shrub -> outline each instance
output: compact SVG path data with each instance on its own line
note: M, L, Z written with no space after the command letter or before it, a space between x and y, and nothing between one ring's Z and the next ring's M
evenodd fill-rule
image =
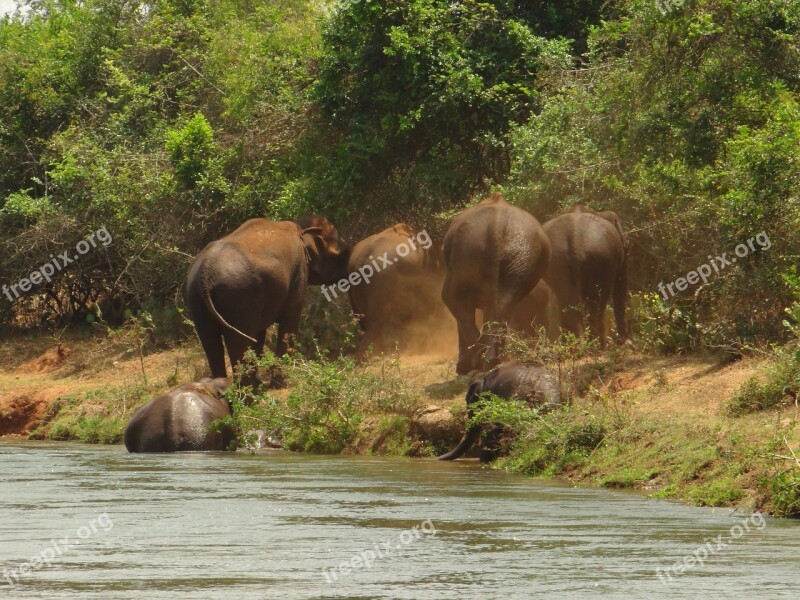
M782 472L776 475L770 483L772 495L771 501L774 515L781 517L787 517L800 515L800 474L795 470L788 472Z
M771 365L766 369L765 374L766 379L762 381L759 376L753 376L746 381L725 404L725 411L732 416L737 416L783 406L796 399L800 385L800 353L788 352L782 349L777 351Z
M409 390L399 371L398 363L390 361L384 363L379 372L357 367L352 358L342 357L329 361L307 360L298 356L288 357L278 360L268 352L254 363L256 368L281 369L293 387L285 398L281 398L274 392L262 392L255 395L247 388L232 386L226 393L233 406L234 416L228 422L237 427L242 445L252 444L252 430L263 430L281 440L286 449L322 454L340 453L355 444L361 431L361 426L368 417L377 416L384 421L378 428L381 435L395 439L398 431L407 430L407 419L418 407L418 400Z
M660 295L653 293L643 293L630 301L636 312L636 322L643 349L667 354L684 352L696 348L700 343L700 331L695 315L675 304L667 304Z

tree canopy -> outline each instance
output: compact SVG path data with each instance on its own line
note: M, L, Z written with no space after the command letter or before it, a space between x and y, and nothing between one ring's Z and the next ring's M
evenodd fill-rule
M4 16L0 26L0 281L13 283L102 226L113 234L114 242L81 257L68 271L11 303L0 296L0 321L6 323L59 322L99 312L116 319L149 303L174 304L190 257L210 241L254 215L287 220L315 211L330 216L351 241L401 220L441 233L451 215L497 188L543 221L576 203L617 211L631 234L632 287L646 293L764 230L779 249L759 253L679 302L696 319L737 336L779 336L782 309L800 290L796 274L800 127L800 5L792 0L696 0L662 13L652 0L567 1L383 0L335 2L303 0L34 0L28 10Z

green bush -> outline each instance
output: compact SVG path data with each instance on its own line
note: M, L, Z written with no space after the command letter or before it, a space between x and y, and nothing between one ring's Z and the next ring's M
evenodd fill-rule
M782 322L784 327L794 339L782 347L773 347L768 365L764 370L763 374L754 376L748 379L725 404L727 413L736 416L786 405L790 402L796 402L800 388L800 336L800 302L794 302L785 311L788 318ZM791 275L785 278L797 295L798 288L797 280L793 270Z
M331 360L307 360L298 356L278 360L268 353L254 363L258 369L280 369L292 386L287 396L282 399L272 392L263 392L253 395L251 390L233 386L226 393L234 408L234 416L229 422L237 427L243 446L253 443L247 436L254 430L262 430L281 440L285 448L290 450L326 454L340 453L359 441L362 425L368 418L377 417L383 420L383 425L378 424L382 435L396 445L398 432L407 431L408 419L418 406L418 400L409 390L395 362L385 363L379 374L357 367L352 358L342 357Z
M684 352L697 348L701 342L701 335L696 316L674 304L669 304L657 293L642 293L631 300L631 304L634 308L636 317L635 322L643 349L667 354Z
M181 129L172 129L167 132L166 147L173 165L177 181L188 189L195 187L204 175L213 150L213 131L205 117L198 112Z
M577 464L603 442L607 429L604 423L592 417L577 413L567 406L546 412L528 406L525 402L501 398L486 392L474 407L474 414L469 424L479 424L485 426L500 426L506 431L506 438L500 441L509 454L504 463L509 468L515 471L538 475L554 475L560 473L569 465Z
M725 404L725 411L732 416L737 416L783 406L795 401L800 389L800 352L784 348L777 350L763 374L749 377Z
M775 516L784 517L800 516L800 474L795 470L789 472L782 472L776 475L770 482L772 508Z
M737 483L734 477L728 476L716 477L712 480L706 483L693 487L688 494L689 498L696 504L700 506L709 506L713 507L724 506L733 506L744 497L744 491Z
M76 441L84 443L101 444L118 444L122 441L124 430L129 422L121 417L89 417L78 415L65 415L54 420L48 427L46 437L51 440L66 441Z

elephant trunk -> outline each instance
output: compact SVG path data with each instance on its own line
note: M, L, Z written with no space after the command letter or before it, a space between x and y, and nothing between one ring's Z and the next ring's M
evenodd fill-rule
M481 430L480 425L473 425L468 427L463 438L455 448L449 452L438 457L438 460L454 460L461 457L473 446L480 436ZM479 380L472 383L469 388L466 395L467 415L467 422L474 417L474 411L472 406L479 398L480 393L483 391L483 380Z
M460 442L454 449L447 453L438 457L438 460L454 460L459 458L465 454L474 444L477 440L480 433L480 426L474 426L469 428Z

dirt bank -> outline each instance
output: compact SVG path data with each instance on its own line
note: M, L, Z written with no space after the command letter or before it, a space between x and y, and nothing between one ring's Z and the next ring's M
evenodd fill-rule
M792 451L800 452L797 407L736 418L725 415L723 404L745 380L758 373L763 364L755 358L723 363L715 356L652 357L627 349L617 359L613 369L600 370L583 396L575 400L574 413L609 418L622 424L585 458L548 465L536 472L524 463L506 464L507 468L567 479L580 484L638 488L660 497L674 497L701 504L770 509L772 500L766 481ZM43 336L14 337L0 343L0 435L116 443L133 411L156 394L207 374L202 350L193 343L140 355L125 339L79 331L59 339ZM399 370L419 405L407 431L418 438L436 442L439 449L455 441L463 430L463 397L466 381L454 377L454 356L435 354L399 357ZM364 437L349 452L393 452L396 447L382 442L385 432L367 418ZM380 369L378 364L365 368Z

